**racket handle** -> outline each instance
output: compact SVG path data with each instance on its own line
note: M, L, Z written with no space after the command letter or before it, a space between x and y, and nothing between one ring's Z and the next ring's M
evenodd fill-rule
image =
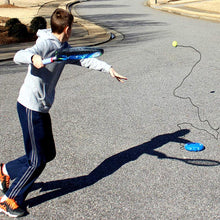
M51 57L49 58L43 59L42 62L44 65L50 64L50 63L54 62L55 58L56 57Z

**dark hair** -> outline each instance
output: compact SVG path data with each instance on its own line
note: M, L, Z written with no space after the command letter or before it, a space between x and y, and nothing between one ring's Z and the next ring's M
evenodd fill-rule
M71 26L73 22L73 15L65 10L60 8L57 8L53 13L51 17L51 28L53 33L56 33L61 34L64 30L66 26L72 27Z

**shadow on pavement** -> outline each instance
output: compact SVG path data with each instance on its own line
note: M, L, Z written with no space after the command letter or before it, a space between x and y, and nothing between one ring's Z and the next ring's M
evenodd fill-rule
M83 19L88 20L95 23L96 24L109 29L118 31L123 34L126 40L125 43L128 44L133 44L139 42L143 42L163 37L165 35L167 35L167 31L163 30L158 31L154 31L151 27L161 26L161 27L169 25L165 22L159 22L146 19L147 14L132 14L128 13L120 14L114 13L116 14L111 14L105 15L101 14L91 15L81 16ZM141 31L137 31L137 27L141 27Z
M142 154L148 154L154 156L156 156L160 159L168 159L181 161L191 165L202 166L216 166L220 165L219 161L210 160L202 159L186 159L171 157L169 157L165 154L155 150L156 149L170 142L182 143L183 144L190 142L190 141L181 137L191 132L187 129L183 129L173 133L163 134L155 137L148 142L142 144L121 152L110 157L105 160L98 166L88 175L78 177L52 181L44 183L43 182L35 183L33 189L34 190L41 189L41 192L46 192L46 193L33 198L27 200L26 203L29 207L33 207L39 204L43 203L47 201L73 192L89 186L94 184L100 180L114 173L124 165L139 158Z

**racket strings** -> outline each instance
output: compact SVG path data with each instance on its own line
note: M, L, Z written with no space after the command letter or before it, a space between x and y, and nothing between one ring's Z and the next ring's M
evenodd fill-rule
M91 54L96 53L103 54L104 52L105 51L101 48L93 47L71 47L73 48L68 48L62 49L57 51L57 55L64 55L68 56L72 55L85 54Z
M179 45L176 47L190 48L192 49L199 54L199 58L194 64L188 74L184 77L180 83L173 91L173 96L182 99L186 100L185 99L189 100L192 106L197 109L197 114L198 118L201 123L207 123L210 128L214 131L215 131L217 135L216 136L208 131L208 130L201 128L199 128L195 126L191 123L185 122L177 124L178 128L181 129L181 125L189 125L198 130L207 132L208 134L212 136L217 140L218 140L219 132L219 127L217 128L211 125L210 121L207 119L205 119L203 120L200 113L200 109L198 105L197 105L193 102L191 97L190 96L184 97L177 95L176 92L183 84L186 80L192 73L194 69L201 61L202 57L201 52L192 46L189 46Z

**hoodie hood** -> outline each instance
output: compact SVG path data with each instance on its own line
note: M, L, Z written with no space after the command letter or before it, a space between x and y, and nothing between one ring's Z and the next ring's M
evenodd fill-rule
M40 40L49 40L56 44L57 47L61 47L62 45L62 44L54 34L53 34L51 29L39 29L36 35L37 35L38 39L38 40L42 41Z
M52 33L51 29L40 29L38 30L36 35L38 36L36 37L40 37L44 39L51 39L58 40Z
M54 56L55 55L55 51L68 47L69 47L68 43L66 42L60 42L58 38L53 34L51 29L39 29L37 33L37 37L36 46L37 44L39 48L37 49L38 53L43 59Z

